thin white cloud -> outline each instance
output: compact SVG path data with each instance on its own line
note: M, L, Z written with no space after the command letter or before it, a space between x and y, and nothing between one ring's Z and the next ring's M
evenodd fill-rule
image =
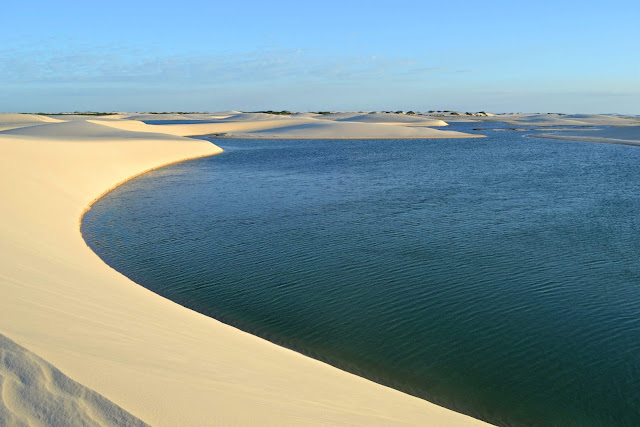
M0 80L6 83L16 84L103 83L128 83L142 85L171 85L190 86L226 84L231 83L263 83L288 80L297 81L347 81L357 79L374 79L384 77L388 79L412 77L444 68L417 63L414 59L365 55L359 56L328 56L301 49L289 50L260 50L244 53L205 55L173 55L157 56L152 53L121 46L104 46L97 48L76 46L63 50L33 49L27 53L13 49L0 52L4 60L0 64Z

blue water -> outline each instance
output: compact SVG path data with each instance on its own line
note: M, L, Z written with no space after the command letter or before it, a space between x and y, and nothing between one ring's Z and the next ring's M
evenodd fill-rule
M640 153L637 147L524 138L522 132L483 132L489 137L479 140L215 140L225 153L156 170L121 186L96 203L83 219L82 232L89 245L109 264L146 287L181 304L331 364L464 413L501 425L636 426L640 424Z

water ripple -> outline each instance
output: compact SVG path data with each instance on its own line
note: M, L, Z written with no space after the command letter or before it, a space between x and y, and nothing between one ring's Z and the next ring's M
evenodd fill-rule
M221 141L226 155L171 166L127 183L96 203L83 221L83 234L92 248L108 263L150 289L191 308L341 368L500 425L640 425L640 238L640 191L640 150L630 147L523 139L513 132L500 132L478 141Z

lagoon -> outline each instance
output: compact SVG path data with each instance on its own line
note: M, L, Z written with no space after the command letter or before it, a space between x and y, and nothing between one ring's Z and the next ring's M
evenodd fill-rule
M640 225L640 150L636 147L525 138L517 131L488 132L485 139L415 140L214 140L226 153L162 168L127 183L101 198L83 218L82 232L90 247L110 265L142 285L185 306L325 362L461 412L501 425L640 425ZM452 130L470 131L470 124L457 124Z

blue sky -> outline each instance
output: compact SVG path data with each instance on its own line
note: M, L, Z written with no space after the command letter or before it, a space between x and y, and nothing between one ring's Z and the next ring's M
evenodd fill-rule
M504 112L564 112L640 114L640 3L636 1L582 2L572 1L502 2L458 1L454 2L326 1L227 2L209 1L174 2L126 1L97 2L5 0L0 17L0 111L193 111L285 109L296 110L416 110L445 109Z

